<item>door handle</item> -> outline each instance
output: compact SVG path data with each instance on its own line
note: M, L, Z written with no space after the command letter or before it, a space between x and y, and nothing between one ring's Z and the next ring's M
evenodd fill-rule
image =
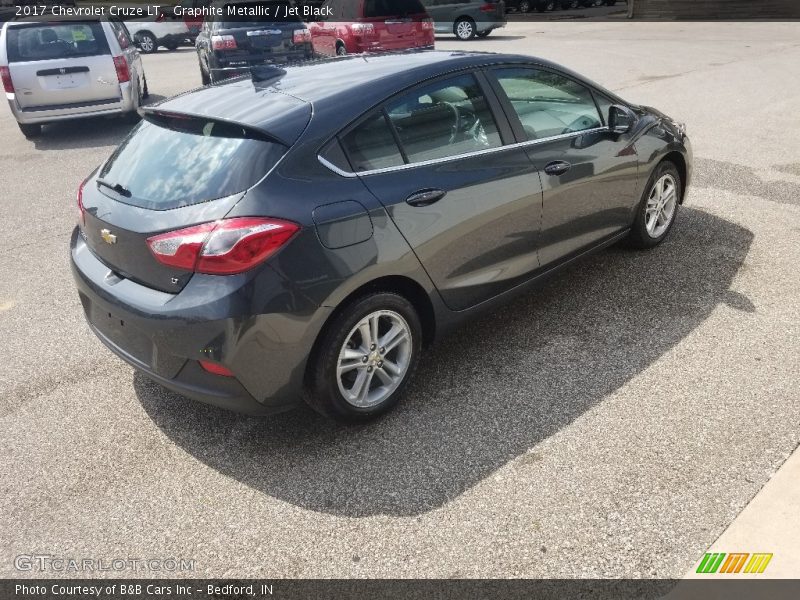
M424 189L413 193L406 199L406 203L412 206L418 207L422 207L430 205L442 199L447 193L445 190L437 189Z
M561 175L567 172L571 168L571 164L565 161L554 161L547 164L544 168L545 173L552 175Z

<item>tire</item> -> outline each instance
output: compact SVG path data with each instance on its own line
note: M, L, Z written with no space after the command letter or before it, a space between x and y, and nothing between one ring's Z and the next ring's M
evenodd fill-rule
M628 240L628 245L635 248L644 249L655 247L665 239L674 225L682 198L682 184L680 175L676 166L671 161L662 161L654 170L649 179L638 208ZM666 199L670 196L668 191L669 185L673 192L671 201ZM658 213L655 214L656 207L662 207ZM665 187L659 187L663 181Z
M158 43L155 37L152 33L146 31L144 32L139 32L136 36L137 44L142 52L146 54L155 53L158 48Z
M336 56L343 56L347 55L347 50L345 44L340 41L336 43L336 45L335 52Z
M179 44L175 41L164 44L165 48L169 51L174 51L178 49Z
M211 84L211 79L204 69L201 62L199 61L198 61L201 77L202 85L206 86L207 85Z
M143 75L143 82L142 99L148 99L150 94L148 86L146 76Z
M421 324L414 306L405 298L395 293L379 292L363 296L347 306L325 329L309 361L304 392L306 402L323 415L340 421L361 422L377 417L394 407L400 399L418 364L422 338ZM380 343L392 330L397 333L384 348L390 348L382 353ZM377 340L373 341L373 317L378 330ZM352 356L344 357L345 350L351 352ZM386 364L394 365L388 370Z
M488 30L481 32L477 32L476 35L477 37L482 39L487 37L491 34L492 30Z
M574 9L578 7L578 0L562 0L561 5L562 10Z
M605 0L605 4L608 6L613 6L616 4L617 0Z
M453 32L459 40L465 41L473 39L476 35L476 29L475 22L470 18L466 17L462 17L454 22Z
M551 11L555 9L555 0L540 0L536 5L536 10L541 13Z
M531 8L531 1L529 0L520 0L519 4L518 5L518 12L522 13L526 13L530 12Z
M39 124L26 124L18 123L18 126L23 135L28 139L36 138L41 135L42 130L42 126Z

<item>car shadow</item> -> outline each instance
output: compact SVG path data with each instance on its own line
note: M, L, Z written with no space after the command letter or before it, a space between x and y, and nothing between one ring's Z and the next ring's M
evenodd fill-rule
M34 147L38 150L63 150L109 146L116 146L126 137L135 124L125 118L113 116L114 117L94 117L54 122L44 125L41 134L33 139ZM145 106L155 104L167 97L151 93L145 102Z
M567 425L644 370L696 328L722 303L750 313L756 309L746 297L729 288L746 257L754 235L740 226L700 210L684 207L668 241L649 253L614 247L575 265L536 292L528 293L451 334L425 353L407 395L394 412L372 424L348 427L332 423L306 408L267 418L252 418L201 405L170 392L137 373L133 384L141 403L156 425L175 443L203 463L263 493L307 509L351 517L383 514L409 516L439 508Z

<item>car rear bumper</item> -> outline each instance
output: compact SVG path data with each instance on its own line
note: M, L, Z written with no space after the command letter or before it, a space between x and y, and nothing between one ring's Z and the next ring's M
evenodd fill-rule
M136 107L133 95L133 87L130 82L119 84L119 96L103 100L82 102L60 105L47 105L30 108L23 108L19 106L15 94L6 94L11 111L18 122L24 124L38 124L58 121L101 116L112 116L134 111Z
M258 285L247 275L217 277L195 275L179 294L169 294L151 289L117 275L94 255L76 228L71 240L71 266L85 314L91 329L101 341L121 358L161 385L192 399L242 413L264 415L289 409L300 403L306 362L315 339L330 312L328 308L319 308L295 294L287 291L287 284L266 266L258 278ZM234 377L226 377L205 372L198 360L209 360L232 370ZM292 312L268 312L271 306L284 311L286 306L292 306Z

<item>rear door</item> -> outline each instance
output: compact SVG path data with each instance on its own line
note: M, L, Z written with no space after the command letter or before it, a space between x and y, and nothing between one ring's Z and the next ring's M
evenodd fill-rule
M45 22L9 27L7 33L7 50L11 75L15 85L17 101L22 109L65 105L79 105L94 102L115 100L120 98L120 90L115 67L103 27L100 22Z
M503 292L528 279L538 267L537 247L542 197L539 177L522 146L502 146L510 140L510 131L494 98L473 73L461 73L424 84L390 102L340 137L351 164L369 189L382 203L415 252L449 307L455 310L465 309Z
M381 50L396 50L412 48L425 45L428 34L424 29L423 21L429 16L419 0L364 0L363 9L363 17L360 21L372 24L375 32L374 36Z

